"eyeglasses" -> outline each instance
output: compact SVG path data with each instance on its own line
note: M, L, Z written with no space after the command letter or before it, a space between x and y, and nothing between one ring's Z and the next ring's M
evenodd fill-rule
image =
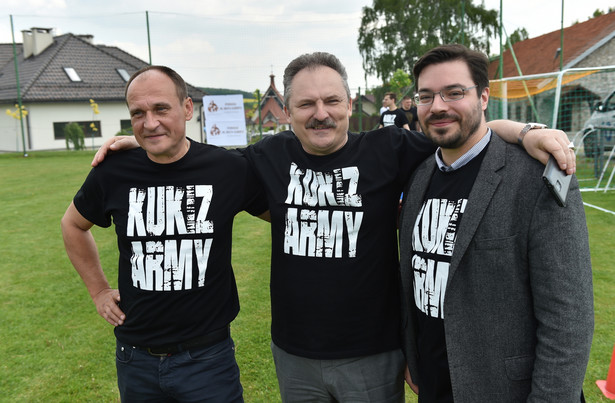
M414 95L415 102L418 106L422 106L431 105L434 101L434 97L438 93L444 102L450 102L459 100L463 99L466 91L475 88L479 85L475 85L470 87L465 88L457 87L452 87L444 89L438 92L421 91Z

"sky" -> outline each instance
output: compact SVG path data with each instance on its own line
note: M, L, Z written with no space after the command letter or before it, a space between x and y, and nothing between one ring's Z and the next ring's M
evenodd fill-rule
M203 1L187 0L162 1L158 0L108 0L104 1L76 0L3 0L2 14L0 14L0 43L12 43L12 31L16 42L22 43L22 31L33 27L54 28L56 35L68 33L94 35L94 43L118 47L149 63L147 20L149 24L152 63L166 65L180 73L188 83L201 87L228 88L252 92L259 88L262 92L268 88L270 74L274 74L276 86L282 93L282 77L285 66L294 58L304 53L324 50L338 56L347 69L352 93L381 84L377 77L364 77L357 41L363 6L372 6L372 0L207 0ZM486 8L499 10L502 1L504 27L509 34L519 28L525 28L532 38L561 28L562 16L562 0L483 0ZM613 6L613 0L564 0L564 26L586 21L597 8L604 11Z

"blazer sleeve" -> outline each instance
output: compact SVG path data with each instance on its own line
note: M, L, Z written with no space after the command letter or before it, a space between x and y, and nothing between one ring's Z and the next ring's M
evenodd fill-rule
M548 401L569 402L579 401L589 356L594 326L592 275L587 229L583 204L577 180L573 178L568 195L566 207L560 207L544 185L534 205L528 237L527 256L530 272L530 284L537 323L535 360L532 378L532 387L528 402Z

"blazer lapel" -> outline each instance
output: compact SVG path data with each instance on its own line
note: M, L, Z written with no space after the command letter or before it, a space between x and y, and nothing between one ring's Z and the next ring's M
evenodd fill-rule
M423 163L418 166L410 181L411 186L405 190L404 198L405 198L400 225L400 245L407 245L400 247L400 263L402 270L402 277L407 276L408 286L410 286L413 274L410 266L410 262L412 255L412 250L411 246L412 240L412 235L416 219L423 203L424 197L436 165L434 157L430 157Z
M492 137L469 197L467 208L464 213L459 228L449 271L448 285L450 285L454 274L471 241L472 240L481 221L501 180L501 176L496 172L505 165L505 152L506 144L492 131Z

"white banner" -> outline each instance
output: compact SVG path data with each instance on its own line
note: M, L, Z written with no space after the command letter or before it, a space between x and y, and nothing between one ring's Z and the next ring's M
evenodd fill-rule
M208 144L220 146L243 146L247 145L247 137L243 99L243 95L208 95L203 97L206 139Z

